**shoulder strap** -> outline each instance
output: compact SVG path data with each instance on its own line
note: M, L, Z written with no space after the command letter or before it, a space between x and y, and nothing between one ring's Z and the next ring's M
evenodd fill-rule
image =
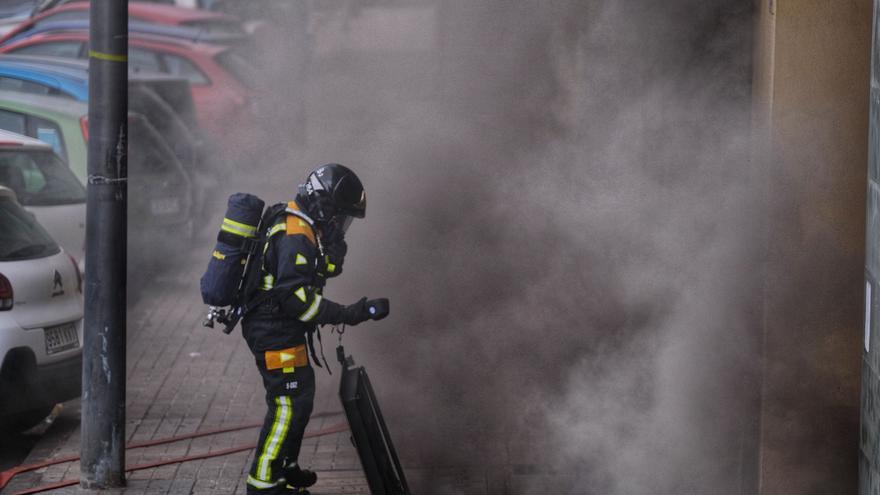
M272 227L275 220L278 216L284 214L286 206L284 203L278 203L269 207L263 212L254 248L249 254L238 296L238 302L234 305L244 308L249 307L253 307L254 295L256 291L260 274L263 264L263 257L268 240L272 233Z
M267 208L263 215L261 225L261 230L268 231L276 223L276 219L286 212L287 205L284 203L278 203Z

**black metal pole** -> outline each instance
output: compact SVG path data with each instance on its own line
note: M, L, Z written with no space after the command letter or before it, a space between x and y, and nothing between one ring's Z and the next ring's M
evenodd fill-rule
M81 487L91 489L124 486L126 310L127 120L127 6L128 0L91 0L90 20L89 71L89 118L86 272L81 453Z

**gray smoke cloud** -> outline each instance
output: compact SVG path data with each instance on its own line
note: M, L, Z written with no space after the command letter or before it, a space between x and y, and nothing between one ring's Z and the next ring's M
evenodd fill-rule
M392 318L348 331L345 344L370 371L406 467L421 476L420 493L466 493L466 481L423 472L419 468L445 466L508 473L503 491L514 493L666 494L747 493L753 487L757 465L757 409L763 229L762 172L750 159L751 2L679 0L655 2L649 0L444 1L368 6L341 22L332 11L319 13L307 92L308 140L267 171L294 184L315 164L337 161L351 166L365 179L370 214L351 231L345 274L328 288L328 296L346 303L362 295L391 297ZM420 44L372 51L350 40L383 45L401 25L388 11L423 22L415 32L429 33L426 51ZM283 194L278 183L256 193Z

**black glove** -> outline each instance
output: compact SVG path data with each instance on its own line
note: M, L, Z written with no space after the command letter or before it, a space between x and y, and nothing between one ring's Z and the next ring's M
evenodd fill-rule
M370 319L377 321L387 317L390 311L390 303L388 298L380 298L378 299L369 300L366 302L367 306L367 310L370 314Z
M364 297L357 302L342 309L342 322L348 325L356 325L369 319L376 320L382 319L388 315L390 309L389 300L385 298L370 300Z

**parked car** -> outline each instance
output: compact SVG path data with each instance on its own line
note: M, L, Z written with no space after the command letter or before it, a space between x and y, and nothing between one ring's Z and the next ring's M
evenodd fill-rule
M146 117L168 144L193 183L194 213L198 216L204 214L208 191L215 190L218 184L218 171L208 157L203 135L197 127L195 109L188 81L179 78L158 74L137 74L129 77L129 109ZM86 177L85 140L78 137L85 130L85 106L67 104L50 99L37 99L16 95L8 95L4 100L5 112L0 112L0 128L39 138L37 123L42 122L43 129L53 125L60 128L57 136L53 133L51 143L58 153L67 160L75 174L84 182ZM47 57L3 55L0 59L0 75L5 67L15 65L17 72L7 78L22 77L34 80L59 70L65 71L67 96L86 102L88 95L88 78L87 61ZM68 146L76 147L80 145L83 149L72 153L67 151ZM27 91L38 94L47 93L29 87ZM8 111L25 115L9 115ZM8 84L14 88L21 88L13 84ZM0 87L4 80L0 76Z
M256 119L251 107L257 85L255 80L256 72L246 61L224 46L188 42L164 37L130 34L129 39L129 66L132 71L169 74L184 78L190 82L195 103L200 127L218 143L229 143L234 146L243 143L234 141L234 130L250 126ZM88 31L44 33L0 47L0 53L12 53L22 55L37 55L87 59Z
M86 192L83 186L60 157L53 151L51 146L42 141L4 130L0 132L0 184L15 192L18 202L36 217L37 221L50 232L53 238L78 260L83 258L85 239L85 210Z
M192 42L210 43L235 47L245 50L249 47L249 37L243 33L216 32L195 27L160 24L133 20L129 20L128 27L130 33L139 33L176 38ZM0 45L12 43L40 33L89 30L89 19L74 19L72 20L51 20L38 22L30 21L26 23L31 26L20 30L16 35L9 37L4 41L0 41Z
M87 64L83 63L80 67L63 65L55 63L50 64L40 60L49 57L18 57L6 55L0 57L0 90L10 90L37 94L69 97L81 101L88 101L88 77ZM74 62L69 59L53 59Z
M199 28L209 32L219 33L244 34L240 21L236 17L218 12L179 7L171 5L164 5L152 2L144 2L132 1L128 3L129 19L144 22ZM38 9L32 20L38 23L65 20L79 20L88 19L89 1L75 1L57 0L43 3ZM16 36L17 32L11 32L9 37Z
M28 21L36 5L36 0L6 0L0 7L0 36L4 35L16 28L23 22Z
M184 94L189 97L189 84L185 81L162 76L143 76L129 82L129 107L131 111L142 114L156 129L183 167L192 184L192 207L191 214L197 225L204 225L207 217L208 194L216 190L219 185L219 172L212 160L208 157L201 133L188 126L186 121L194 119L194 112L186 112L187 105L192 109L192 99L180 97Z
M85 185L87 175L87 143L86 128L87 104L71 99L31 94L23 94L13 91L0 91L0 129L17 133L38 139L52 146L53 150L64 160L77 178Z
M48 415L54 404L81 396L81 379L83 328L82 280L75 262L17 202L13 190L0 186L0 360L0 429L19 431L35 425Z
M136 74L129 76L129 107L132 111L146 115L169 143L184 166L189 170L200 167L201 159L195 157L204 153L203 138L196 121L196 115L189 84L186 80L161 74ZM67 96L83 102L88 101L88 63L82 60L47 57L4 55L0 57L0 90L5 89L33 94ZM84 169L74 168L80 177L84 177ZM63 77L63 84L55 83ZM63 150L55 150L64 155Z
M190 177L183 168L171 149L152 124L143 115L130 113L128 123L129 139L129 176L128 185L130 218L138 222L138 227L129 231L130 247L149 246L159 248L155 251L143 253L146 258L160 257L179 248L182 240L191 238L195 228L193 211L194 207L193 186Z
M194 205L197 200L191 178L160 134L142 114L129 113L129 151L128 155L129 189L129 210L132 219L137 221L138 228L131 231L133 242L153 236L160 232L172 234L178 239L191 236L194 225ZM87 163L86 151L88 135L87 104L61 98L0 91L0 129L11 123L25 121L25 133L32 129L26 123L36 118L58 131L55 141L65 148L72 168L81 172L81 180L85 183ZM66 218L38 218L52 233L55 223L83 226L85 218L84 203L78 212L71 212ZM76 250L68 249L80 257L84 244L84 232ZM6 185L0 167L0 184ZM66 242L56 236L66 248ZM48 147L45 143L40 142L41 146Z
M69 97L84 102L88 102L88 60L54 57L4 54L0 56L0 90L5 89L29 93ZM188 80L171 75L142 72L135 74L129 74L129 96L136 96L141 87L147 87L151 89L166 102L176 115L189 129L190 133L196 134L200 140L201 135L197 122L195 106ZM171 115L162 119L174 119ZM139 112L135 107L134 111Z

